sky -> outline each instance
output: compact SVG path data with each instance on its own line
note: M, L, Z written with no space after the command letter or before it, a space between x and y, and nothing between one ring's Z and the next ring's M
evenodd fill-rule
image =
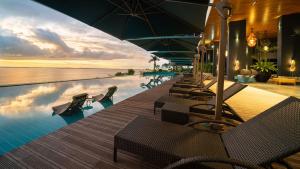
M152 64L148 62L150 58L150 53L126 41L122 41L112 36L61 13L30 0L0 0L0 67L52 67L75 68L119 68L123 69L132 68L138 69L151 68ZM166 60L161 60L159 64L166 63Z

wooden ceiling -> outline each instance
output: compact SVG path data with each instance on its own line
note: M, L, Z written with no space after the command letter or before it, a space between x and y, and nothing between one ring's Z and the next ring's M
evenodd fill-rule
M268 37L277 37L279 17L285 15L300 12L300 0L231 0L232 6L232 15L230 21L246 20L247 24L247 36L250 32L251 28L253 28L255 33L259 36L264 34L265 30ZM220 27L220 22L219 17L215 9L212 9L208 18L206 25L205 31L207 40L219 41ZM220 0L214 0L214 3L218 2Z

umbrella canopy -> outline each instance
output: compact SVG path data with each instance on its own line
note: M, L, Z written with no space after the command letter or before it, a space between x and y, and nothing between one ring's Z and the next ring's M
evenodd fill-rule
M135 44L140 47L148 51L194 51L196 50L196 47L199 40L199 36L192 36L188 38L187 38L184 36L178 36L174 37L161 37L143 38L139 39L129 40L130 42Z
M193 54L196 52L196 47L198 43L200 36L196 36L192 35L194 36L171 36L157 37L153 37L134 39L130 39L129 41L146 50L150 51L157 56L168 60L174 63L175 64L187 65L191 65L192 61Z
M195 53L191 52L180 52L182 53L174 52L175 53L171 52L156 52L152 53L159 57L162 58L169 60L170 62L176 65L184 65L188 66L192 65L193 59Z
M80 1L68 0L55 1L51 0L34 0L40 3L50 7L92 26L123 40L126 39L157 36L184 35L188 34L189 35L198 34L204 30L207 8L208 0L178 0L174 1L168 0L83 0Z

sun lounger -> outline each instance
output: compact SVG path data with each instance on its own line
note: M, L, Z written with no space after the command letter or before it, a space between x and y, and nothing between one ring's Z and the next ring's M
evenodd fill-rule
M210 100L214 100L214 96L209 99L207 99L207 95L208 96L212 96L213 95L208 95L207 92L199 92L196 98L202 97L202 100L185 99L183 98L172 96L166 95L161 97L154 102L154 114L156 113L156 109L158 108L162 108L165 103L174 103L184 105L191 106L199 104L204 104L208 102ZM247 85L239 83L233 83L233 84L224 90L223 98L223 102L224 101L228 99L246 87ZM205 101L205 99L204 101L202 96L206 96L204 98L208 100ZM190 98L193 98L193 96L190 96Z
M175 83L179 85L184 85L189 84L201 86L202 85L203 87L203 81L207 80L209 77L209 75L207 75L203 74L202 82L200 78L197 78L196 80L193 78L183 78L179 81Z
M174 123L184 125L192 121L192 117L197 117L209 119L212 118L209 116L214 116L215 112L214 110L215 106L214 100L212 100L206 103L196 104L197 106L192 107L192 106L180 104L170 103L166 103L161 109L161 119L162 121ZM222 108L222 117L228 119L234 120L237 122L244 122L244 121L230 106L225 103L223 103Z
M82 107L86 100L88 96L87 92L82 94L78 94L80 95L73 96L73 98L72 102L66 103L65 104L53 107L52 108L54 112L53 112L54 114L63 115L73 115L71 114L75 113L79 111L82 111Z
M169 89L169 95L172 95L173 93L186 94L190 94L192 92L203 91L207 91L212 92L209 89L210 87L214 85L217 81L218 80L214 79L212 80L207 84L203 87L201 87L193 85L185 85L179 86L175 86L174 87L175 83L172 88ZM188 88L186 87L189 86Z
M188 88L193 88L191 87L198 88L204 87L207 85L202 86L202 83L198 84L184 83L175 83L174 82L173 87ZM216 78L213 78L211 82L212 84L215 80L216 82Z
M108 99L112 100L113 98L113 94L117 91L117 87L115 86L111 86L113 87L109 87L107 93L105 95L101 94L100 95L92 96L93 101L101 102L102 101Z
M207 101L198 101L198 103L195 103L195 101L190 101L189 103L186 101L182 103L178 103L178 99L177 98L177 103L175 102L166 102L161 108L161 120L163 121L175 123L180 124L185 124L189 122L190 122L190 117L192 116L196 116L200 114L205 115L214 115L215 111L214 112L215 104L215 98L213 98ZM243 122L243 120L229 105L225 103L225 101L233 96L238 92L245 88L247 86L246 85L238 83L237 83L229 87L224 91L222 110L223 108L222 116L227 118L241 122Z
M229 164L232 164L232 160L237 160L246 165L257 165L263 167L269 167L271 163L279 161L288 156L300 151L300 128L299 123L300 119L300 100L294 97L290 97L246 122L224 133L218 133L210 131L204 131L189 127L199 123L193 123L185 126L139 117L136 118L114 136L114 161L117 161L117 154L118 150L123 150L143 157L147 159L158 161L161 164L168 164L185 158L198 157L205 158L217 163L200 163L202 166L226 169L227 168L234 168Z

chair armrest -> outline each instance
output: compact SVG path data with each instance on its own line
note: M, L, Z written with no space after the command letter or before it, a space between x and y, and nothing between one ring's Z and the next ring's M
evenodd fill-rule
M215 107L215 104L209 103L200 103L198 104L194 104L190 106L191 108L196 106L207 105ZM233 112L233 110L229 105L224 102L223 104L223 108L225 108L225 106L228 107L228 110L230 113L232 109ZM223 109L226 110L227 110L227 109Z
M191 163L200 162L198 163L203 163L203 162L207 163L211 162L212 163L218 163L229 164L235 166L237 166L249 169L263 169L265 168L247 162L234 159L226 158L205 157L202 156L195 156L197 157L193 157L182 159L174 163L173 163L163 169L174 169L181 166Z
M189 92L193 92L199 90L201 91L199 92L202 92L202 88L196 88L192 90Z
M223 102L223 106L222 107L224 108L222 108L225 114L226 111L230 113L231 114L237 118L235 119L241 122L245 122L244 121L232 107L225 102Z
M192 108L196 106L206 105L215 107L215 104L207 103L197 103L199 104L194 104L189 107Z
M199 96L201 94L208 96L206 95L210 96L214 96L216 94L214 92L209 90L203 89L199 92ZM195 90L193 90L189 93L194 94L191 92L197 91ZM198 90L200 89L196 89Z
M232 123L218 120L214 120L210 119L212 120L208 119L204 119L206 120L202 120L189 123L184 126L190 127L193 126L197 124L206 123L212 123L223 124L229 126L235 127L238 126ZM197 115L193 113L192 113L192 115Z

